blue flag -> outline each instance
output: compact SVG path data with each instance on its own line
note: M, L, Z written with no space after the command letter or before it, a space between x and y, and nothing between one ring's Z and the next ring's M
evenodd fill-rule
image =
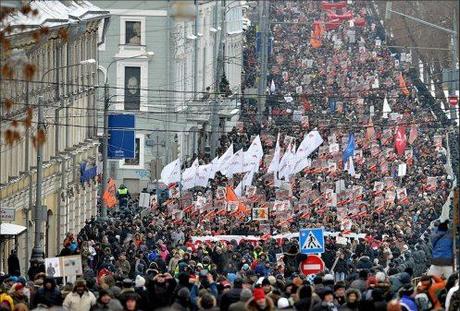
M356 146L354 136L351 132L349 135L347 146L345 150L343 152L343 163L345 164L350 156L353 156Z
M328 100L329 108L329 112L332 114L334 114L336 110L336 100L333 98L329 98Z

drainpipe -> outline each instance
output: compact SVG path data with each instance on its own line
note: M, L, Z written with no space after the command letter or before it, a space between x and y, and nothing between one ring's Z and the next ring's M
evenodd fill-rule
M25 220L27 229L25 233L26 234L25 247L26 248L25 253L25 264L24 262L25 271L28 271L29 265L29 260L30 256L29 251L30 246L29 243L30 239L29 228L29 223L30 219L29 218L30 214L29 213L33 207L33 182L32 173L30 169L30 163L29 159L30 155L30 131L28 127L26 127L25 132L25 159L24 168L27 173L28 177L29 186L28 193L28 207L25 213ZM30 82L26 81L26 101L27 107L29 104L29 83Z

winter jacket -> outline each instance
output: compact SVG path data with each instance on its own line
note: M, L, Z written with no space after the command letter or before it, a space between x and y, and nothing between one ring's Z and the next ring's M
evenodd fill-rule
M453 240L451 235L449 231L438 231L434 233L431 239L433 248L432 253L432 264L440 266L447 266L452 264L453 256Z
M320 302L313 306L312 311L338 311L338 310L337 306L333 304L329 304L324 302Z
M68 294L64 300L63 305L64 309L68 311L89 311L96 303L96 298L93 293L89 291L85 291L83 295L81 296L76 292L72 292Z
M40 287L34 297L33 304L32 302L32 307L36 307L38 304L42 304L47 306L49 307L54 306L58 306L62 305L62 297L61 293L58 288L53 288L49 290L42 287L41 289Z
M418 311L418 308L414 300L408 296L405 295L401 297L400 301L401 307L405 308L404 311Z

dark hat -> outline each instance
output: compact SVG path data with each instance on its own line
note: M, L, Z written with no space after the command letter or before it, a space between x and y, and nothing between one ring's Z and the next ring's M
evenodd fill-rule
M128 288L133 286L133 281L131 279L125 278L127 279L123 279L123 284L122 282L123 287Z
M271 285L271 284L268 278L264 278L261 283L262 286Z
M318 294L321 299L324 299L325 296L329 294L333 295L333 290L329 287L324 287L319 290L317 294Z

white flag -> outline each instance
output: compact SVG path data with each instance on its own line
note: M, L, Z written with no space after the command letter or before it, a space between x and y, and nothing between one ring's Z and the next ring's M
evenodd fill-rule
M256 138L255 138L246 152L244 152L244 172L248 172L254 169L258 170L260 163L261 160L263 156L263 149L259 134Z
M241 173L245 170L243 170L244 164L244 154L243 149L240 149L233 155L231 159L228 163L228 165L223 173L226 177L231 178L234 174Z
M183 190L187 190L193 188L195 185L196 172L199 166L199 163L197 158L193 163L190 168L185 169L182 175L182 188Z
M274 155L270 164L268 168L267 173L276 172L278 172L279 168L280 160L280 152L281 154L280 144L279 139L280 141L280 135L278 132L278 135L275 150Z
M211 170L209 172L209 179L214 179L215 175L219 169L219 159L220 158L216 157L212 160L211 164L212 164Z
M344 168L345 171L349 171L347 172L351 175L350 176L354 177L356 174L354 166L353 157L349 157L348 160L345 165Z
M279 167L279 178L283 178L286 180L288 180L293 168L292 166L294 158L294 153L293 155L291 144L289 144L285 151L285 152L280 162Z
M274 81L272 79L271 83L270 90L272 94L274 93L276 89Z
M229 162L233 156L233 144L231 144L225 153L219 158L218 163L218 170L222 172L222 173L225 171L229 164Z
M196 169L195 176L195 186L206 187L208 183L209 175L210 177L210 172L212 169L213 164L209 164L205 165L201 165Z
M161 176L161 181L168 185L180 181L180 174L181 164L180 159L178 159L168 164L162 169Z
M386 96L385 95L383 106L383 116L381 117L385 118L388 118L388 114L392 112L392 110L389 104Z
M291 174L295 174L301 171L311 163L307 158L314 151L324 142L318 131L314 130L307 134L299 146L295 154L295 164Z
M255 172L254 170L249 171L251 172L247 172L241 181L235 189L234 191L238 197L241 197L244 192L246 187L251 186Z

